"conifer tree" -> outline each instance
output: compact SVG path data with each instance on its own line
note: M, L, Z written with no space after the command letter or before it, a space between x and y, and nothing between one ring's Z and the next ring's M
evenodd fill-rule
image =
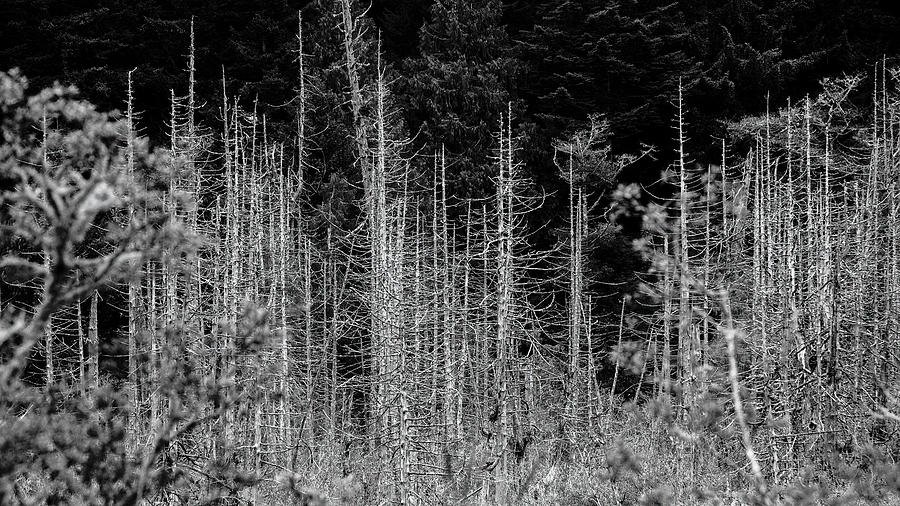
M501 24L502 6L499 0L479 0L473 1L452 0L433 3L427 24L421 28L419 38L419 56L405 60L397 88L410 131L421 131L421 142L426 153L434 153L445 149L448 162L455 169L449 172L448 193L452 195L482 197L489 195L490 164L488 157L492 143L492 134L512 95L515 79L515 62L510 51L510 42Z

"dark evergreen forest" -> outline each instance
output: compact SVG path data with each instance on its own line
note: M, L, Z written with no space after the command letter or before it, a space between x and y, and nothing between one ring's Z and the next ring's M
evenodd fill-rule
M872 71L876 62L898 53L900 8L890 0L724 1L477 1L462 6L456 21L442 19L448 8L427 0L373 1L367 12L372 40L380 33L385 61L400 80L391 88L401 106L405 127L425 146L439 136L461 163L476 163L478 156L463 147L483 138L477 119L497 120L507 101L514 101L517 128L522 131L529 170L538 175L554 172L548 153L553 140L584 127L590 114L603 114L610 123L611 141L616 152L633 153L646 143L660 150L659 162L625 173L625 179L655 178L673 150L672 105L681 78L697 157L706 156L708 140L724 137L724 122L765 111L767 99L774 105L820 92L821 78ZM324 69L341 65L333 10L328 2L223 0L170 2L154 0L118 1L5 0L0 8L0 68L20 68L36 88L59 82L74 85L103 111L125 107L127 72L134 69L135 108L143 114L142 129L155 140L163 143L171 90L183 93L190 19L196 19L197 94L206 98L202 113L213 116L224 67L228 90L248 101L255 100L276 128L291 129L290 109L283 106L295 95L297 71L294 62L297 10L305 12L311 66ZM441 107L463 105L450 124Z
M426 0L374 0L365 12L371 53L379 36L402 126L418 150L432 153L443 145L451 157L450 192L464 196L483 196L489 191L485 173L496 127L509 102L527 176L551 196L533 219L560 225L565 184L553 162L554 143L588 127L592 115L602 115L608 125L604 140L616 154L652 153L627 166L614 181L593 180L591 191L605 193L618 182L639 182L664 195L671 190L654 186L675 155L673 122L679 79L683 82L691 161L716 163L728 123L820 92L822 78L873 71L877 62L898 55L900 7L889 0L729 1L517 1L433 2ZM171 93L183 94L190 23L194 18L196 38L196 94L203 99L196 114L209 124L216 120L224 75L228 91L266 117L275 137L295 130L297 11L304 13L310 67L321 69L320 128L341 127L343 54L333 7L329 1L164 1L6 0L0 7L0 69L19 68L38 89L58 82L77 86L83 96L105 111L125 108L128 72L133 70L134 108L141 113L140 131L157 144L167 144ZM321 176L320 194L338 196L347 183L348 146L332 134L333 145L321 145L321 158L333 161ZM612 282L625 282L636 267L614 243L597 259ZM622 220L626 232L636 232L640 225ZM859 97L871 92L871 84L862 85Z

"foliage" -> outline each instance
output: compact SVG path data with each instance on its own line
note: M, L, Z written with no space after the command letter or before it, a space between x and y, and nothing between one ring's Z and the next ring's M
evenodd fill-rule
M162 194L147 186L165 183L166 156L148 152L145 141L137 140L124 147L127 125L77 99L75 90L58 86L28 96L26 81L15 71L0 75L0 113L3 143L0 149L0 173L8 185L3 188L0 225L7 240L0 263L5 284L35 276L44 286L33 312L17 311L14 305L6 306L0 321L0 449L0 502L7 504L95 504L139 504L145 498L174 493L186 497L202 493L192 487L183 470L171 463L172 448L205 424L213 423L234 403L237 393L226 372L220 378L205 376L194 361L180 358L184 348L179 328L169 328L158 377L160 393L166 400L166 413L146 445L138 445L128 421L137 413L120 389L94 384L87 396L62 382L36 387L23 378L39 341L44 337L55 314L103 286L124 281L136 275L135 268L166 253L173 254L186 247L184 232L161 210ZM242 321L247 336L262 324L264 314L250 311ZM214 464L209 473L229 473L230 465ZM231 492L243 482L232 477L227 484ZM257 341L245 340L249 352ZM245 477L243 484L253 483L253 477Z
M489 155L502 114L506 112L516 77L516 63L511 54L508 38L501 24L502 8L500 0L435 2L431 8L430 19L420 30L418 56L405 60L397 87L401 105L411 132L415 133L425 153L436 153L445 147L452 166L449 183L450 193L462 197L480 197L488 194Z

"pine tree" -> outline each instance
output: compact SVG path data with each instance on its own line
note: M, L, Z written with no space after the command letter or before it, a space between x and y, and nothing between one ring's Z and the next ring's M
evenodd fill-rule
M479 0L473 1L451 0L432 4L429 21L421 28L419 36L419 56L404 61L402 74L397 87L410 132L419 132L424 152L433 153L446 150L448 163L454 169L449 171L448 194L461 196L484 197L490 194L489 187L490 163L488 159L494 130L509 101L514 97L516 63L511 54L510 42L501 23L502 7L500 0Z

